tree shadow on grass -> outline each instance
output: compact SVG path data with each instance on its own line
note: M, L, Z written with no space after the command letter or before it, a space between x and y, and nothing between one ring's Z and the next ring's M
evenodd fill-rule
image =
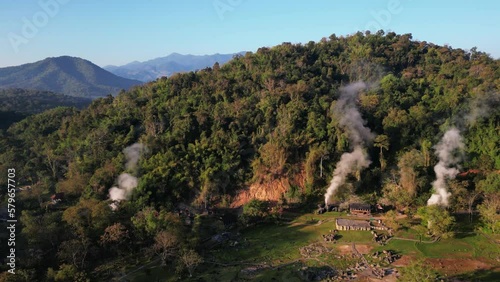
M449 277L448 281L455 281L455 279L459 280L460 281L479 281L484 282L491 281L493 282L500 281L500 271L496 270L494 269L496 268L492 268L488 269L482 269L458 275Z
M469 237L473 237L477 235L477 233L473 232L457 232L454 234L454 238L459 239L463 239Z

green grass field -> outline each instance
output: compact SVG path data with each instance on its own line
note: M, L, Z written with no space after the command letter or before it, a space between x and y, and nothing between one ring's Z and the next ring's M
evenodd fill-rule
M326 234L331 230L335 229L335 217L352 218L336 212L319 215L308 213L296 217L287 223L257 225L240 231L239 243L235 247L226 246L205 252L204 256L208 259L228 266L215 265L211 263L206 263L197 270L197 275L191 278L192 281L231 281L246 280L269 281L302 281L298 271L302 266L317 267L328 265L341 269L356 263L347 259L339 259L334 255L338 254L337 246L355 243L373 247L373 251L392 250L402 255L406 255L414 258L435 259L445 258L462 259L480 259L497 266L500 252L500 246L481 234L472 233L458 234L455 238L447 239L442 239L434 243L423 243L394 239L384 246L379 246L372 241L372 235L367 231L339 231L341 236L336 244L328 244L327 248L332 252L322 254L316 258L302 258L299 248L318 242L323 242L321 235ZM175 280L174 270L155 265L147 271L139 271L128 277L132 281L155 281L159 277L163 277L158 281L171 281ZM419 240L420 234L410 226L417 220L404 220L402 229L395 234L399 237ZM484 276L486 281L494 281L488 277L496 277L493 272L484 271L480 274ZM474 274L463 273L461 277ZM257 269L252 269L253 265L258 265ZM423 241L430 241L424 236ZM498 240L500 237L492 237Z

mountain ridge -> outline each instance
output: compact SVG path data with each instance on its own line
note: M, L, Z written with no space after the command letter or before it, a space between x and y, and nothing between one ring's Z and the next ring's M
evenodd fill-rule
M36 62L10 67L0 68L0 89L17 88L34 89L44 91L50 91L76 97L96 98L105 96L109 94L116 94L123 89L128 89L133 86L142 84L142 82L121 77L101 68L90 61L81 58L68 56L50 57Z
M141 62L139 61L133 61L122 66L110 65L104 66L103 68L119 76L146 82L151 81L163 76L170 76L176 73L193 71L213 66L217 62L221 65L231 60L236 55L242 55L246 53L246 51L241 52L226 54L217 53L209 55L203 55L181 54L175 52L163 57L159 57Z

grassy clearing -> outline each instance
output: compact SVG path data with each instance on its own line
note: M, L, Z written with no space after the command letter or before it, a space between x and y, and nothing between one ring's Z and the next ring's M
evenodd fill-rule
M393 239L385 246L381 246L375 249L378 250L394 250L401 254L408 255L420 258L467 258L484 259L488 261L495 261L500 255L500 246L497 244L491 244L482 234L471 234L464 238L460 238L442 239L434 243L423 243Z
M211 265L205 267L198 270L199 273L203 273L192 280L204 281L234 281L240 278L240 273L243 267L239 266L218 267Z
M415 246L421 253L424 257L431 258L441 258L453 256L455 258L465 258L470 257L472 252L474 251L474 247L466 242L455 239L445 239L432 244L420 243L416 243Z
M299 275L298 271L302 265L297 263L298 264L293 264L289 265L276 269L268 269L261 272L252 277L247 278L257 281L264 281L268 282L275 281L283 281L298 282L303 281L303 278Z
M489 239L480 234L472 233L459 233L456 238L443 239L433 243L423 243L393 239L386 246L380 246L373 243L371 234L367 231L339 231L340 238L336 244L327 245L332 253L324 253L314 259L303 259L300 253L300 248L316 242L323 242L321 235L326 234L331 230L335 229L335 217L352 218L340 213L329 213L321 215L309 213L290 218L290 222L278 225L274 224L258 225L241 231L240 243L233 247L225 247L212 250L204 254L208 259L227 264L246 263L235 266L220 266L206 263L197 270L198 275L190 281L227 281L246 280L269 281L302 281L299 271L302 266L317 267L328 265L341 269L351 266L356 263L356 259L346 257L339 260L337 246L355 243L374 247L373 251L390 250L415 258L438 259L442 258L465 259L479 259L489 261L494 265L498 265L497 259L500 253L500 246L492 243ZM162 281L171 281L176 277L173 271L157 265L146 271L140 271L127 278L133 281L154 281L158 278ZM420 234L414 229L410 227L418 221L404 219L402 223L403 228L396 233L397 237L419 240ZM484 271L477 274L488 278L495 274L491 271ZM250 264L261 265L261 268L253 269ZM460 230L470 231L471 227L467 226ZM422 240L430 240L423 236Z
M383 246L379 246L374 249L374 251L390 250L395 251L399 254L404 255L417 256L421 256L420 252L415 246L416 243L412 241L395 240L391 240L387 245Z
M299 248L310 244L322 240L321 235L326 234L335 229L334 214L331 213L326 215L307 214L296 219L289 224L283 225L261 225L253 227L242 232L242 241L239 247L228 249L215 250L213 253L217 259L227 263L236 261L247 262L286 262L296 260L301 258ZM371 244L372 235L366 231L339 231L340 238L338 244L358 243Z

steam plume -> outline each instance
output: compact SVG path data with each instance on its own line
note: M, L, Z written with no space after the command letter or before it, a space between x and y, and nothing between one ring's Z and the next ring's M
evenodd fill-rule
M123 173L121 174L120 174L117 181L119 185L112 187L109 191L110 199L114 201L119 201L128 199L132 193L134 188L136 188L138 183L138 179L135 177L127 173Z
M145 149L144 145L143 145L139 143L134 143L134 144L124 149L123 152L125 155L127 160L126 165L125 164L127 170L135 170L137 164L140 157L142 153Z
M334 108L334 114L339 120L339 125L347 131L350 143L353 148L353 152L344 153L336 166L333 177L325 195L325 204L328 204L330 199L344 182L347 175L355 171L369 166L370 162L362 147L373 140L374 135L369 128L365 126L366 122L362 119L361 114L356 106L356 100L360 91L367 87L365 83L361 82L356 82L340 89L341 95Z
M121 173L117 179L117 186L112 187L109 191L109 198L115 202L119 202L123 200L127 200L132 195L133 191L138 185L138 178L128 173ZM136 143L128 147L123 150L127 161L125 166L127 170L131 171L135 171L139 160L142 153L146 150L143 144ZM118 205L116 203L112 203L110 206L113 210L117 209Z
M455 167L462 158L462 153L464 149L464 145L462 137L459 130L457 128L453 127L446 132L440 142L435 146L436 154L439 159L439 161L434 168L436 175L436 179L432 184L435 192L428 201L428 205L437 205L448 206L451 193L448 193L446 181L448 179L454 179L459 172L459 170Z

